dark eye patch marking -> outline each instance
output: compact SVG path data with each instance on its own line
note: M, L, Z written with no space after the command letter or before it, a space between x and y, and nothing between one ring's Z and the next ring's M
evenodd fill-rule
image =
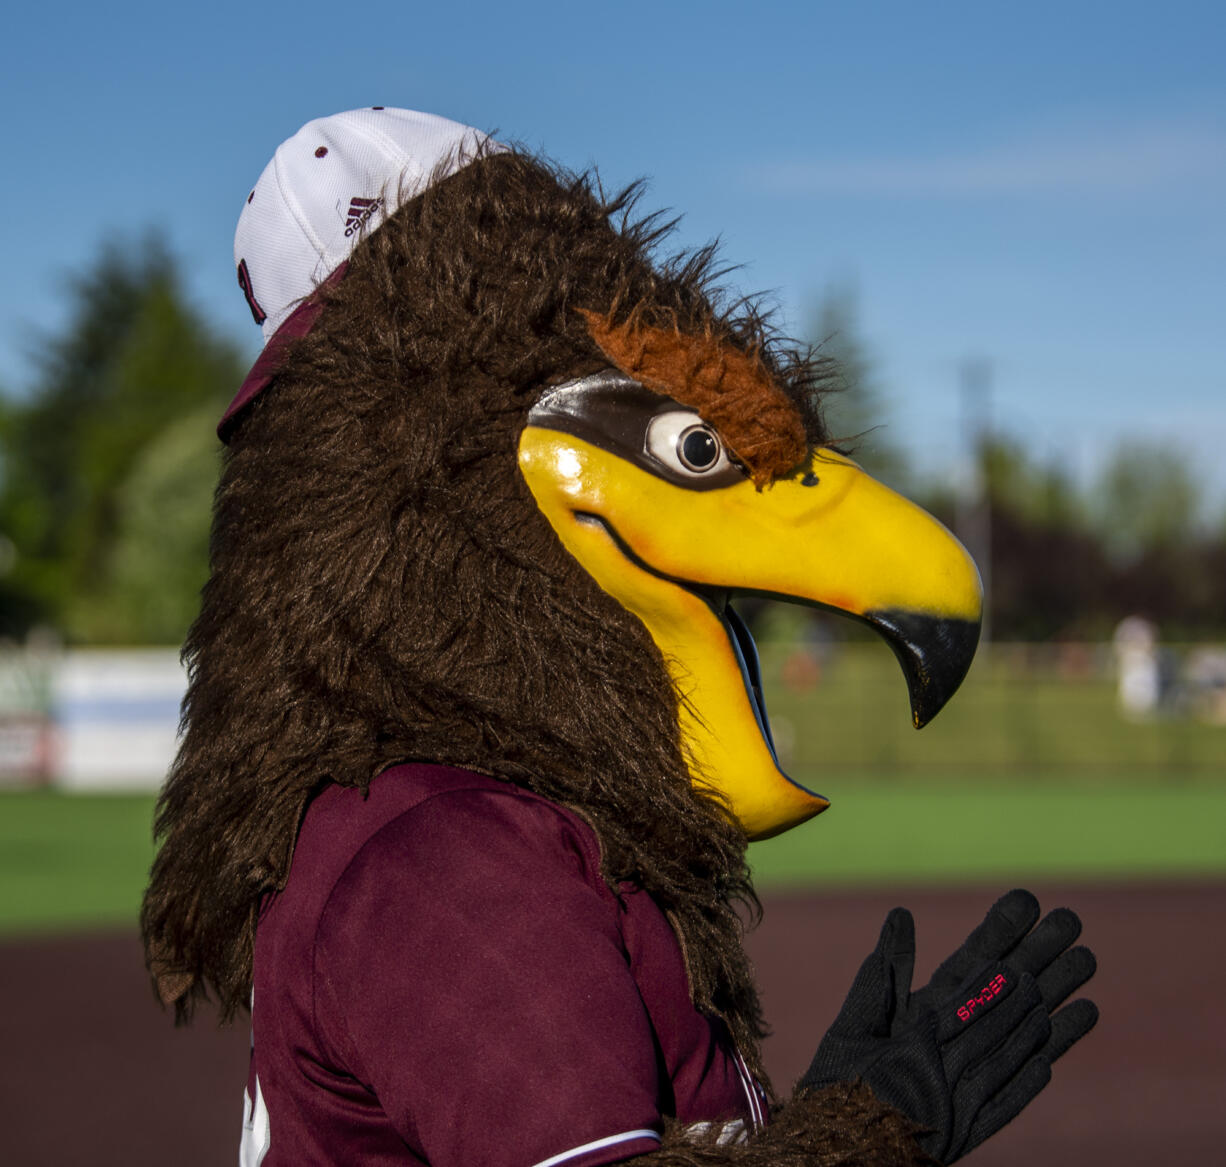
M655 392L617 370L608 370L548 388L528 413L528 425L567 433L631 462L655 476L691 490L711 490L746 481L745 471L727 458L715 431L694 411L661 394ZM682 468L674 468L649 451L647 437L652 420L660 415L684 411L693 415L694 425L680 434L675 455Z

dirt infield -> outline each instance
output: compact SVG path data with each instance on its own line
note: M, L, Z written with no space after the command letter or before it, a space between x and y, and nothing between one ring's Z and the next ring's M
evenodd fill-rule
M17 1167L197 1166L235 1163L248 1039L244 1026L220 1032L205 1019L189 1030L174 1030L146 989L137 940L125 934L0 943L0 1162ZM1085 920L1085 939L1098 953L1101 971L1091 986L1104 1016L1096 1032L1060 1062L1049 1090L1007 1130L963 1161L976 1167L1022 1167L1100 1164L1122 1167L1221 1162L1226 1134L1226 998L1219 990L1226 954L1226 884L1036 889L1046 907L1067 901ZM916 913L921 977L976 923L999 889L832 893L765 896L766 919L749 942L775 1032L767 1048L769 1068L780 1086L802 1071L891 905L903 901Z

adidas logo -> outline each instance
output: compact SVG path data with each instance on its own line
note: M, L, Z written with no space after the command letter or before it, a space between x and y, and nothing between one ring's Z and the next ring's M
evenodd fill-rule
M351 200L348 210L344 235L348 238L363 228L367 222L382 205L382 198L370 199L355 197Z

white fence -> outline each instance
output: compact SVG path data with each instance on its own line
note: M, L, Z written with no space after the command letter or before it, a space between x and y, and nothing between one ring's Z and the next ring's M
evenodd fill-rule
M176 648L131 650L74 650L55 653L12 651L0 654L0 786L46 783L73 790L157 789L175 754L180 704L187 684Z

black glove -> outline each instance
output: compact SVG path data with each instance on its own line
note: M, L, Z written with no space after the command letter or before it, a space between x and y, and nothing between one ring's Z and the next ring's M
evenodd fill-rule
M798 1087L802 1091L862 1077L880 1097L929 1131L918 1139L924 1150L948 1165L1013 1119L1049 1081L1051 1063L1094 1026L1098 1015L1093 1002L1079 999L1053 1015L1058 1006L1093 974L1097 963L1087 947L1070 948L1082 929L1076 914L1058 907L1034 927L1041 910L1032 894L1018 889L1001 898L961 947L944 962L923 989L910 993L915 953L914 924L910 912L898 907L888 914L876 949L863 963L845 1003Z

